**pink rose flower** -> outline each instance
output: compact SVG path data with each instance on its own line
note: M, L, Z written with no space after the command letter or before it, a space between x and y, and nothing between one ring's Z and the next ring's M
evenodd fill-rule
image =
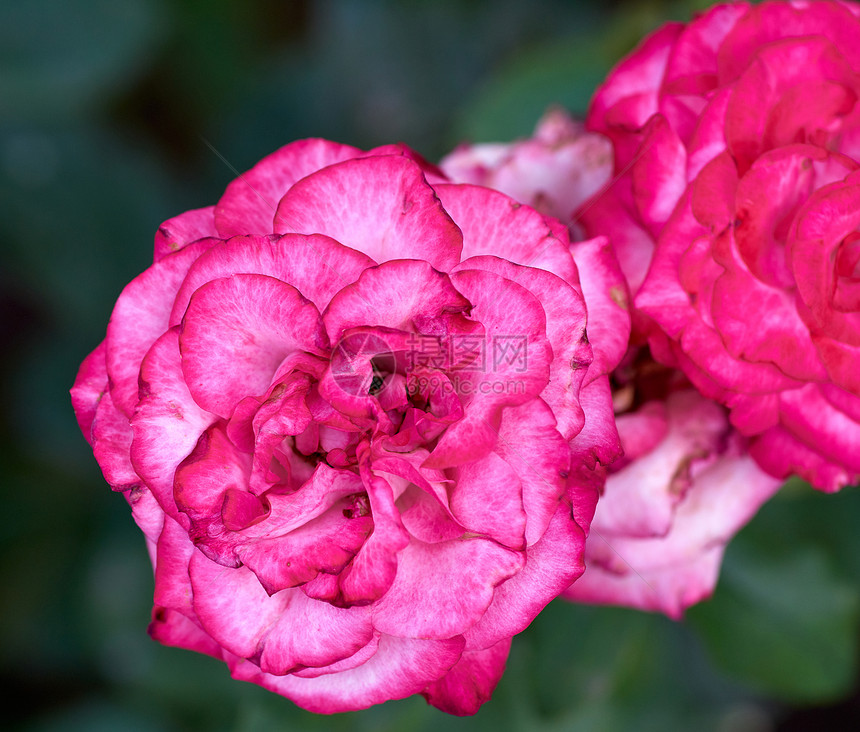
M547 112L538 123L531 138L510 143L490 143L460 146L441 161L440 166L453 182L471 183L494 188L543 213L572 225L574 236L581 239L581 232L576 222L572 222L573 213L588 199L609 182L612 165L612 154L610 142L601 135L586 132L583 123L576 121L559 107Z
M822 490L835 490L860 478L860 379L856 365L860 350L857 249L860 190L856 171L860 157L860 6L846 2L766 2L759 5L736 3L716 6L686 25L673 23L657 31L615 69L594 98L587 126L612 138L618 182L583 214L587 230L609 235L634 292L637 313L652 318L649 334L652 353L664 363L679 366L703 394L730 407L732 425L754 440L749 448L761 467L779 478L796 472Z
M110 485L125 495L148 542L156 574L151 636L162 642L210 654L227 662L234 677L263 685L318 713L352 710L420 692L438 708L457 714L473 714L489 697L504 668L511 639L583 571L583 547L604 469L619 452L607 375L624 352L630 320L609 294L621 276L605 239L571 245L563 225L486 188L447 183L440 173L405 148L391 146L367 152L320 140L288 144L229 185L217 206L188 212L166 222L156 235L154 264L125 288L115 307L104 342L84 361L72 392L76 414ZM586 302L593 320L586 337Z
M576 602L620 605L664 613L678 620L686 608L710 596L716 585L725 545L779 487L781 482L763 472L750 457L745 440L730 426L725 409L692 390L677 371L659 368L643 351L632 350L630 355L638 358L615 372L617 422L625 457L613 464L593 519L591 534L586 547L586 572L563 595Z

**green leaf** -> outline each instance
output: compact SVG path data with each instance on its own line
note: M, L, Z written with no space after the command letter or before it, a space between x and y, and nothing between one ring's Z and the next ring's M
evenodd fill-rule
M832 531L847 503L856 503L856 496L829 496L808 491L797 497L790 488L786 495L777 497L729 546L717 592L712 600L690 610L688 620L698 630L717 666L758 690L795 703L819 702L839 697L850 691L857 668L858 626L860 619L860 596L857 579L834 555L834 533L842 543L846 532ZM856 537L856 527L847 533Z

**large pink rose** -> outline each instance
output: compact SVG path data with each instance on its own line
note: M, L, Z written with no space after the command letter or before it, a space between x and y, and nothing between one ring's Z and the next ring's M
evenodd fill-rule
M607 134L613 141L618 182L583 214L587 230L609 234L634 291L637 311L652 319L649 333L652 352L665 363L680 366L702 393L731 407L731 423L745 435L756 437L750 448L760 465L777 478L796 472L823 490L835 490L860 478L860 314L858 254L860 127L860 6L844 2L768 2L754 6L738 3L716 6L686 25L669 23L650 37L614 71L595 96L588 120L590 128Z
M72 393L77 416L110 485L125 494L149 544L155 568L155 604L150 632L159 641L223 658L236 678L261 684L318 713L351 710L417 693L452 714L472 714L488 699L503 670L511 639L583 571L583 547L604 469L619 452L607 375L621 356L629 327L628 315L609 295L621 275L604 239L571 245L564 226L487 188L452 184L408 150L393 146L365 152L317 139L288 144L232 183L216 206L183 214L158 229L154 264L125 288L115 307L104 342L85 360ZM586 305L595 318L586 335Z

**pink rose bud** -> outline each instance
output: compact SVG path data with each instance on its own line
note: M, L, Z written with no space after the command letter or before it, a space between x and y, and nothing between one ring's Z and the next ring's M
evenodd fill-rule
M614 256L603 238L571 245L564 225L485 187L453 184L406 148L390 146L366 152L319 139L288 144L231 183L217 205L169 219L157 232L154 264L126 287L115 306L104 342L85 360L71 394L79 421L111 486L124 494L149 544L156 572L151 636L166 644L197 650L224 660L235 678L256 682L317 713L353 710L418 693L446 712L471 715L489 698L503 671L512 636L523 630L548 602L582 573L584 542L605 468L620 452L607 375L623 355L629 331L629 315L612 294L624 286Z
M762 468L780 479L795 473L828 492L860 480L860 273L857 241L860 219L860 34L860 6L852 2L733 3L715 6L688 24L670 23L653 34L617 66L595 96L586 124L613 140L617 181L582 210L586 231L609 236L635 297L637 331L648 334L653 354L664 363L680 367L703 395L729 406L731 423L752 440L751 452Z

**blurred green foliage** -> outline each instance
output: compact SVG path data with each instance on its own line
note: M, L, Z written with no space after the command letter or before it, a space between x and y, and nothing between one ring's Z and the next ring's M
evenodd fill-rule
M702 2L628 2L332 0L230 2L226 0L5 0L0 6L0 322L4 355L0 372L0 438L4 515L0 528L2 686L11 700L4 723L25 730L431 730L444 723L451 729L536 730L746 730L797 729L791 705L829 704L856 694L860 576L860 499L855 490L829 497L792 485L766 507L728 550L722 581L714 599L691 610L685 624L626 610L552 604L514 644L507 671L492 701L473 719L445 719L418 697L332 718L316 717L259 688L230 680L224 667L212 659L156 645L145 634L153 585L146 550L122 498L111 494L75 424L67 394L79 362L102 338L115 296L150 261L152 236L159 222L188 208L213 203L234 175L207 143L240 171L297 136L322 136L364 147L400 140L435 160L462 140L508 139L528 134L545 107L558 102L581 114L596 83L639 38L667 18L687 18ZM829 729L856 728L857 697L828 713Z

